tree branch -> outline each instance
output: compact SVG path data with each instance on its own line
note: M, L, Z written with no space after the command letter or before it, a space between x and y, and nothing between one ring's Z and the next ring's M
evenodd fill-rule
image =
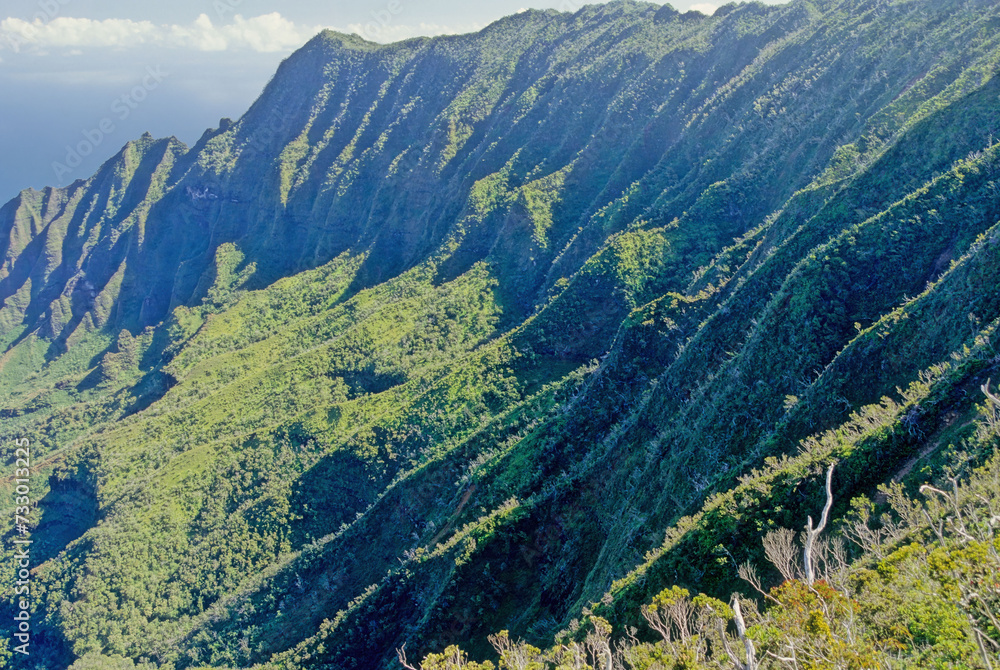
M405 652L405 642L401 648L397 649L397 656L399 661L403 667L407 670L420 670L409 664L408 664Z
M983 637L979 630L976 628L975 633L976 642L988 670L993 670L993 666L990 659L990 655L983 643Z
M739 567L738 573L741 579L748 582L756 590L763 596L781 607L781 602L764 590L762 583L755 567L750 562L746 562Z
M981 387L982 392L986 395L989 400L999 407L1000 407L1000 399L989 391L991 380L988 379L986 383Z
M738 636L745 646L747 662L741 666L737 663L741 670L757 670L756 651L755 647L751 639L747 635L747 628L742 613L739 598L735 593L732 597L732 607Z
M807 584L811 587L815 581L815 566L813 554L816 538L824 530L828 520L833 501L832 490L832 479L835 463L831 463L827 472L826 481L826 500L819 525L813 529L813 521L811 516L808 517L808 522L805 528L806 534L804 553L804 565Z

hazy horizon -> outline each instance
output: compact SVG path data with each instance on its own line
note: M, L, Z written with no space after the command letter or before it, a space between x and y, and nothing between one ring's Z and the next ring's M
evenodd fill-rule
M486 6L449 0L383 0L379 2L300 2L290 6L266 0L181 0L170 5L84 0L10 0L0 26L0 114L0 203L5 203L23 189L65 185L90 176L128 141L148 132L157 137L173 136L190 145L223 117L239 118L259 95L281 61L323 29L329 28L384 43L416 36L471 32L526 8L523 0L502 0ZM528 4L533 8L571 10L593 2L558 0ZM671 3L676 9L710 12L724 3L689 1Z

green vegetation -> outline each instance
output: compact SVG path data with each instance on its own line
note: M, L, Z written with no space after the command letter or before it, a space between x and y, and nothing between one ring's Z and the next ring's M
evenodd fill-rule
M1000 6L981 0L795 0L787 5L729 4L710 17L645 3L620 0L571 13L526 11L476 33L380 46L326 31L288 59L244 118L207 133L194 147L146 136L130 143L91 178L62 189L23 192L0 210L0 440L32 442L32 657L27 665L11 651L13 561L7 540L0 566L0 661L13 667L183 669L430 668L993 668L1000 667L997 593L998 411L980 390L1000 373ZM810 517L821 526L808 566L797 534ZM14 453L6 451L0 496L12 501ZM836 462L829 498L822 483Z
M822 534L827 518L814 527L812 517L799 539L795 531L782 528L766 533L762 545L771 570L783 581L767 589L755 564L746 562L737 571L753 598L735 592L728 603L675 586L660 591L640 608L645 630L628 626L613 644L613 625L588 609L556 638L557 644L546 651L521 641L512 641L507 630L488 638L501 668L531 669L620 667L629 669L712 668L854 668L991 667L1000 648L998 575L1000 571L1000 537L997 533L997 497L1000 492L1000 457L995 419L1000 400L994 397L971 444L987 447L992 453L983 466L968 471L969 453L955 455L953 464L967 473L949 473L947 490L924 485L920 501L909 498L899 484L881 489L886 501L878 505L864 497L854 498L831 540ZM493 667L491 660L477 666L454 644L441 653L427 655L418 670ZM833 505L832 466L828 470L827 504ZM760 488L767 478L758 475L743 483ZM397 652L405 669L418 669L406 661L405 647ZM887 509L877 519L873 512L879 506ZM813 527L817 532L812 542L806 538Z

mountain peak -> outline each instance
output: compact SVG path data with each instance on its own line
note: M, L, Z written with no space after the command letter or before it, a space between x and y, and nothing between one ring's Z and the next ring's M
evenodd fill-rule
M533 11L507 17L476 33L381 44L326 30L284 61L260 97L236 123L224 118L189 149L175 139L135 138L84 183L24 193L0 209L0 433L31 438L33 567L32 664L47 668L399 668L397 651L498 661L489 640L521 641L526 662L586 665L584 646L605 664L740 666L745 643L725 658L725 634L745 627L763 664L807 648L798 658L863 658L872 665L980 667L976 642L1000 648L987 617L966 617L955 580L979 594L994 568L937 573L910 543L936 538L941 556L968 557L968 534L947 545L944 495L976 508L962 518L988 520L997 492L996 425L981 409L982 385L1000 377L1000 235L998 94L999 3L859 0L725 5L717 17L625 0L569 12ZM765 562L781 542L796 563L795 530L821 510L831 529L853 529L863 542L811 567L837 573L815 586L787 560L774 571ZM734 567L755 564L768 601L745 607L746 627L727 624L725 603L747 590ZM879 486L894 482L893 501L928 484L937 492L889 523ZM989 481L965 490L947 478L990 462ZM0 626L9 639L19 606L0 598ZM659 616L664 642L646 625ZM685 621L667 622L664 602Z

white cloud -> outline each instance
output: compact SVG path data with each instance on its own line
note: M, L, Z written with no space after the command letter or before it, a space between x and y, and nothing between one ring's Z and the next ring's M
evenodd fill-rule
M257 52L286 52L298 48L321 30L324 26L300 26L275 12L250 18L236 15L229 24L216 25L207 14L201 14L191 25L174 24L158 25L151 22L120 19L95 20L84 18L59 17L47 22L37 19L31 22L15 18L0 20L0 50L43 52L65 49L78 53L85 48L116 48L121 49L152 46L204 51L251 50ZM368 40L385 43L423 35L429 36L477 31L483 27L478 24L455 26L427 23L406 25L383 21L348 25L345 32L356 33Z
M65 18L61 17L44 24L39 18L31 22L15 18L7 18L0 22L0 33L5 39L0 42L12 43L23 48L80 47L92 47L96 46L113 47L133 46L151 40L155 35L156 27L148 21L136 22L129 20L112 19L101 21L82 18Z
M128 48L142 46L161 46L206 51L218 51L246 49L259 52L273 52L290 51L300 46L323 28L319 26L298 26L276 12L250 18L236 15L231 23L217 26L203 13L190 25L157 25L147 21L134 21L126 19L95 20L83 18L58 17L46 23L37 18L33 23L12 17L0 21L0 48L16 51L29 50L97 48Z
M720 5L713 4L709 3L699 3L697 4L693 4L690 8L691 10L698 11L707 15L712 15L717 10Z

